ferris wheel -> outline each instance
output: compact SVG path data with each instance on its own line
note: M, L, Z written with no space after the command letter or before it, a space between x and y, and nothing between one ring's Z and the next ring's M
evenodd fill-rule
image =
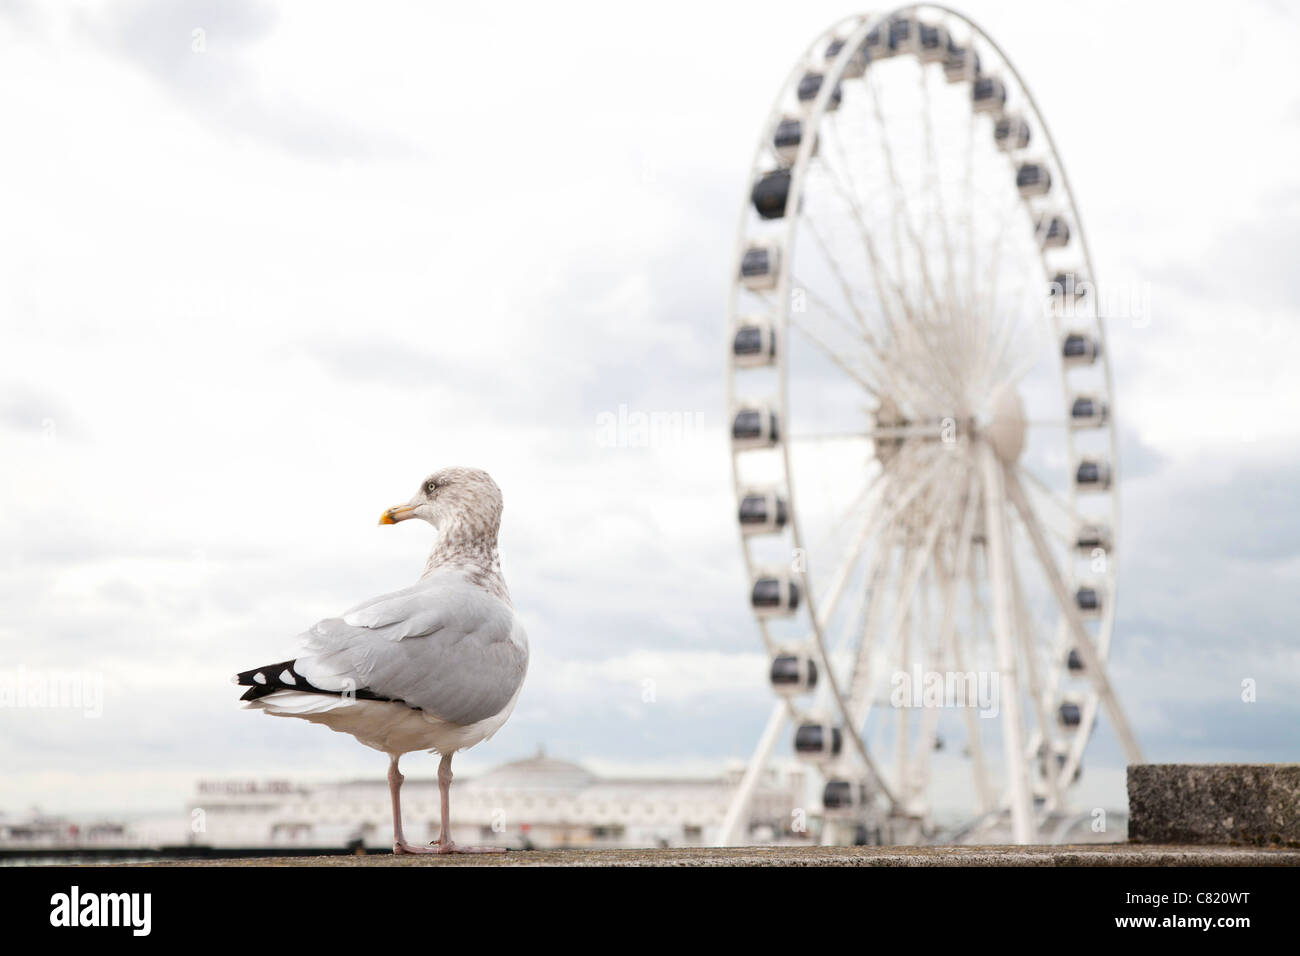
M1065 817L1090 735L1103 709L1130 762L1141 754L1105 671L1115 618L1117 507L1115 401L1093 264L1063 165L1029 90L1002 51L972 21L943 6L922 5L840 21L815 40L789 74L762 129L742 208L730 295L727 374L734 482L750 603L769 659L774 708L722 827L721 843L744 842L747 804L782 733L821 772L824 840L912 842L936 837L935 805L958 803L975 838L1047 841Z

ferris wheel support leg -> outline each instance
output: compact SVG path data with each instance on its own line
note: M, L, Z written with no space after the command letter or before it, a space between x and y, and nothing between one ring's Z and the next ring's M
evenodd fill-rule
M943 607L938 646L950 655L956 673L966 673L960 642L957 638L955 624L958 583L966 579L971 558L971 542L974 532L979 504L979 484L977 475L972 473L968 483L959 534L956 558L950 574L946 574L941 549L934 548L934 560L944 584ZM962 707L962 715L966 726L976 788L981 812L988 813L994 809L994 799L987 775L977 717L972 707Z
M969 557L968 568L968 584L971 607L972 639L975 639L974 623L988 620L984 608L984 604L979 595L979 577L976 567L976 556L972 549ZM1002 801L1000 796L995 796L994 801L994 806L1000 805ZM989 782L988 791L990 795L994 794L993 784ZM982 743L977 752L973 743L973 753L982 754ZM960 671L965 672L966 668L963 663L957 666ZM992 633L986 633L988 640L992 641ZM987 555L985 555L984 564L987 570ZM974 715L973 720L978 721L979 717ZM978 478L978 468L974 477ZM960 641L957 646L960 650Z
M1015 474L1006 469L1005 474L1010 497L1022 519L1037 557L1064 617L1068 623L1072 637L1085 665L1087 675L1105 708L1130 764L1143 763L1141 751L1107 676L1102 660L1072 600L1064 580L1054 560L1042 529Z
M968 736L968 744L972 759L972 768L981 812L986 814L994 810L996 803L988 776L979 724L979 718L972 707L966 707L962 709ZM952 642L954 663L957 673L965 673L965 665L959 642L955 638Z
M1017 676L1016 643L1013 636L1014 625L1006 535L1003 470L988 442L979 442L977 452L983 478L988 568L994 615L994 627L1001 687L999 692L1002 714L1004 756L1008 776L1013 838L1017 844L1027 844L1033 841L1034 827L1025 756L1020 694Z
M776 700L768 722L724 818L718 840L718 846L732 846L741 845L740 838L748 833L746 827L748 813L754 791L770 757L771 752L786 722L787 706L784 700Z
M1033 745L1036 740L1039 746L1047 746L1050 742L1050 718L1038 673L1031 624L1014 556L1008 553L1008 559L1022 658L1025 664L1029 692L1038 729L1026 750L1027 758L1033 759ZM1062 804L1062 797L1054 766L1049 766L1043 775L1047 791L1045 811L1057 810Z
M908 748L909 732L909 708L904 707L897 710L895 731L896 791L905 811L911 802L914 783L909 772ZM910 675L912 669L910 631L912 623L910 607L906 607L899 615L900 624L899 635L901 646L901 671Z
M939 738L938 731L939 708L930 707L924 710L921 716L921 725L914 758L915 772L914 796L919 800L928 792L931 780L931 759Z

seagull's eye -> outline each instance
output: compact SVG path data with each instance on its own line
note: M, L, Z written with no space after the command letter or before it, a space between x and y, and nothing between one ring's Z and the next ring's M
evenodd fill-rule
M425 486L425 490L428 495L433 495L436 491L439 485L434 481L428 481Z

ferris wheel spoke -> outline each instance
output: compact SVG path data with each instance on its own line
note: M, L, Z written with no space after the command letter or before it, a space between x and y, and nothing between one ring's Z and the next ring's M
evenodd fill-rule
M830 270L845 302L855 318L860 335L871 347L876 348L877 344L872 332L870 322L857 293L846 275L846 266L834 252L817 224L815 215L810 211L803 214L801 222L814 242L824 261ZM844 199L852 216L860 215L852 198L844 198L842 194L843 187L828 169L828 179L837 195Z
M844 298L854 315L860 330L862 340L876 359L877 374L884 378L892 378L886 370L889 366L878 355L876 341L870 330L870 324L860 306L850 284L845 276L843 267L821 235L810 216L805 215L803 221L809 233L835 277ZM816 295L810 288L804 287L811 299ZM824 299L817 295L817 300L825 306ZM839 313L835 310L828 308L834 315ZM874 390L872 394L879 397Z
M886 426L855 431L795 434L787 437L790 442L830 442L854 440L874 441L883 439L940 438L945 429L942 424L928 425Z
M787 440L793 443L835 442L846 441L867 441L873 437L870 432L862 431L814 433L788 435Z
M881 516L879 524L886 527L925 490L930 487L944 466L949 463L942 457L934 459L908 487L891 502ZM848 715L850 727L862 728L865 724L870 705L869 652L860 650L850 683L853 689L852 698L861 710L856 709ZM874 589L872 609L880 606L877 596L882 592ZM885 641L882 645L886 652L896 641L896 637ZM894 607L895 616L902 611L899 607Z
M796 329L825 355L828 359L862 387L869 394L878 400L880 396L876 386L869 382L864 375L853 368L840 356L838 352L821 339L807 324L791 316L790 325Z
M816 547L809 549L809 553L820 554L831 545L836 536L836 532L846 526L854 517L868 507L874 507L876 499L889 493L887 486L890 481L889 474L880 468L869 478L863 487L854 497L850 505L838 514L834 521L819 540Z
M871 572L869 577L868 600L858 638L857 649L849 679L850 725L864 733L873 699L874 675L872 660L875 649L875 643L884 609L883 594L892 567L893 549L892 543L876 549L873 555Z
M1001 202L1001 213L990 249L989 258L991 268L987 270L987 287L978 307L987 316L996 317L998 332L993 339L999 343L1010 336L1010 330L1004 333L1002 328L1019 320L1015 315L1004 315L999 307L998 292L1002 270L998 267L1002 261L1002 251L1010 232L1011 222L1024 210L1018 195ZM980 374L979 382L987 382L992 374L994 358L987 346L982 350L977 367Z
M933 72L922 69L919 75L923 103L927 180L935 219L938 224L939 242L943 255L945 301L939 312L945 319L942 340L939 345L942 356L955 358L961 354L960 347L965 324L959 318L961 312L956 291L957 284L954 253L944 201L935 144L935 130L929 78ZM966 399L967 382L959 367L954 368L951 360L946 363L960 383L961 399Z
M1026 297L1029 280L1029 272L1022 272L1016 291L1009 298L1009 305L1005 310L999 309L1006 317L1002 324L1001 339L983 370L983 375L992 382L1016 382L1033 367L1032 363L1021 372L1021 366L1032 359L1034 365L1042 359L1044 340L1042 325L1034 321L1035 309L1031 307ZM1008 371L1003 371L1004 365L1008 365Z
M1066 524L1065 528L1053 524L1053 533L1069 546L1075 542L1075 531L1079 525L1086 523L1086 519L1071 503L1050 487L1048 483L1024 464L1017 464L1014 468L1015 474L1019 477L1027 480L1029 485L1041 496L1052 504L1059 517L1063 518Z
M863 334L832 305L819 295L811 285L800 282L796 279L795 284L805 292L807 297L819 311L834 319L836 324L854 343L853 351L868 368L867 372L880 383L871 394L876 395L880 385L889 386L898 392L900 384L889 371L889 365L880 354L875 340L869 333ZM858 345L865 345L866 352L859 354ZM810 316L809 312L796 313L805 316Z
M1056 564L1037 518L1015 474L1007 470L1007 486L1010 498L1018 511L1027 530L1036 556L1062 614L1068 622L1075 646L1084 662L1086 674L1103 704L1130 763L1142 763L1142 758L1140 749L1104 670L1104 663L1084 625L1078 610L1070 597L1064 578Z
M916 254L923 294L919 297L918 308L909 311L920 317L923 321L934 322L945 314L945 309L935 289L929 270L927 252L912 223L912 218L906 199L906 191L899 180L887 127L879 101L879 91L874 83L868 83L873 111L880 132L878 141L884 157L886 169L894 194L893 223L899 274L904 274L901 243L898 232L900 224ZM958 377L955 369L949 367L948 372L949 376ZM933 309L927 312L925 302L927 297ZM941 359L947 360L947 353L940 353Z
M900 278L907 274L903 261L904 249L900 229L908 233L914 246L920 252L919 243L912 228L904 191L899 181L894 164L892 150L889 144L889 133L880 104L878 86L874 73L869 73L867 86L872 112L879 134L875 139L880 146L891 188L891 222L897 271ZM925 281L919 301L922 307L914 311L922 311L926 292L930 294L932 301L937 301L928 285L928 276ZM923 254L919 257L924 260Z
M1000 375L999 371L1007 360L1007 354L1017 340L1016 333L1021 332L1023 324L1021 318L1008 309L1007 314L998 325L998 330L992 348L986 352L983 365L979 371L979 380L994 383L1009 381L1009 375ZM1042 352L1036 349L1024 349L1037 358L1041 358ZM1011 301L1016 302L1018 297L1012 296Z
M838 607L853 570L859 563L867 547L871 533L876 527L879 510L880 495L871 498L871 505L865 509L865 516L861 521L860 530L845 552L844 556L834 574L817 610L817 626L819 630L825 632Z
M948 220L944 207L943 192L935 143L934 121L929 78L932 72L923 69L920 73L924 106L928 178L936 209L944 260L946 283L946 310L950 323L954 323L960 312L957 300L954 255Z
M1010 371L1002 378L1002 382L1011 387L1017 386L1024 377L1043 361L1043 354L1025 350L1025 354L1018 364L1012 366ZM1031 426L1042 423L1030 422ZM1066 424L1062 420L1061 425Z
M824 165L827 180L835 194L850 211L858 229L858 234L871 265L871 272L883 320L892 341L911 343L929 364L933 365L933 353L918 338L920 324L919 315L909 302L898 277L892 277L884 264L869 230L863 224L862 212L851 190L846 187L832 168ZM889 305L891 298L886 292L886 286L903 313L905 321L895 318ZM932 370L941 384L945 379L943 372L936 367ZM823 243L818 240L825 254L829 255Z
M1058 615L1055 624L1055 635L1052 647L1052 655L1054 660L1061 662L1068 659L1069 644L1068 635L1068 624ZM1049 700L1054 699L1059 695L1063 684L1063 675L1064 667L1059 665L1052 669L1046 692Z
M871 265L871 275L885 328L891 338L897 340L906 324L892 315L893 307L890 303L895 300L905 315L910 315L909 307L898 277L892 276L884 265L870 232L864 224L862 210L851 189L845 185L833 167L822 161L816 167L822 171L834 195L849 212ZM886 288L892 293L893 299L886 295Z
M885 265L863 215L862 207L852 186L847 185L834 166L823 160L817 160L815 166L824 177L833 194L848 211L853 221L854 229L871 264L871 276L876 288L876 296L881 308L881 315L890 337L897 338L901 333L900 319L892 314L891 301L897 299L897 304L907 315L911 315L910 307L901 284L901 273L894 277ZM893 299L885 294L885 286L892 292ZM844 159L846 176L848 176L848 160Z
M858 369L859 376L868 382L872 397L878 397L879 390L890 385L890 377L880 362L874 358L869 348L865 352L859 347L862 343L841 315L832 309L808 290L808 296L818 308L798 313L799 318L790 317L790 322L797 325L803 333L817 335L823 351L828 350L835 353ZM843 340L846 335L849 343L842 348L836 348L834 343ZM813 332L815 326L819 331Z
M816 290L814 284L805 281L800 277L796 276L791 278L794 287L802 290L808 300L829 318L833 319L842 332L857 344L865 345L869 355L879 360L877 344L868 331L863 329L863 319L860 310L852 321L844 315L842 311Z
M941 531L950 518L956 482L945 485L927 481L923 486L919 483L914 487L915 491L900 507L897 502L892 514L897 514L914 502L923 490L930 490L933 501L926 511L929 518L922 535L923 544L908 548L904 569L900 575L898 595L893 608L894 626L885 642L886 647L891 646L901 638L903 625L902 618L904 610L912 607L919 582ZM933 468L933 476L937 477L945 466L951 470L954 466L943 458L939 458L934 464L939 468Z
M994 225L986 238L981 237L978 248L983 254L971 277L972 312L978 317L981 328L973 363L973 373L977 385L982 386L986 383L982 376L987 368L992 344L999 336L998 322L1000 317L996 315L996 300L998 280L1003 261L1001 253L1008 231L1009 223L1014 207L1004 199L990 204L992 208L982 209L977 218L982 223ZM980 191L981 199L986 194Z
M962 194L966 200L964 223L966 227L966 257L965 310L973 321L969 323L971 333L968 337L964 354L969 362L974 353L974 346L982 336L982 330L978 328L980 317L976 308L974 284L976 273L975 208L974 171L976 116L972 110L967 120L964 176L962 182Z
M891 522L921 494L929 488L945 466L949 464L946 454L940 451L933 452L928 455L928 463L926 453L918 450L916 458L908 463L908 467L922 469L908 484L898 481L900 488L898 496L891 501L882 521ZM902 471L904 466L900 465L895 471Z
M891 314L890 299L885 293L886 286L905 314L910 311L901 283L904 274L891 275L878 252L870 230L866 224L859 192L854 182L853 165L845 154L837 119L833 118L828 126L834 133L833 140L844 174L843 179L831 164L824 164L825 173L838 198L849 210L853 219L857 234L871 263L873 281L886 325L891 337L898 338L899 319Z

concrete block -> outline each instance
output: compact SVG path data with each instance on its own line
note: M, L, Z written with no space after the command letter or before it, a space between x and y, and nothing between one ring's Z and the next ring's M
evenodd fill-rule
M1146 764L1128 766L1127 780L1129 807L1129 842L1155 844L1240 845L1300 847L1300 764Z

